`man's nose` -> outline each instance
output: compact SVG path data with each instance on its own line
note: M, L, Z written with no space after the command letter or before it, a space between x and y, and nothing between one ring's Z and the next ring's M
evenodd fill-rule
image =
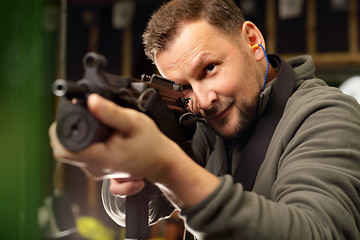
M194 103L194 107L198 108L197 109L193 109L197 112L200 110L206 111L212 108L217 99L217 94L213 91L205 87L199 86L195 87L193 87L193 91L195 96Z

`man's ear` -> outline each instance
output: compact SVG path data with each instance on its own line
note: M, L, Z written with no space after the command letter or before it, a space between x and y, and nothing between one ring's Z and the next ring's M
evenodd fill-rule
M255 24L249 21L245 21L243 24L242 28L242 32L244 35L249 45L253 50L255 55L256 60L259 61L263 59L264 58L264 54L262 50L259 46L261 44L266 50L265 42L262 34Z

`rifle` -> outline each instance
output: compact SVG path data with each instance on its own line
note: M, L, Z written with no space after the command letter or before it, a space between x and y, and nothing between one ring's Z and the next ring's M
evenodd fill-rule
M54 82L52 86L53 93L60 98L57 114L57 136L64 147L71 151L76 152L84 149L94 143L104 141L113 133L113 129L97 121L88 110L86 101L88 96L92 93L96 93L112 101L121 106L135 109L146 114L152 118L162 132L174 141L178 143L187 154L193 157L191 147L188 141L194 134L196 127L196 117L189 105L191 100L184 97L181 89L181 85L167 79L154 74L151 76L143 74L140 79L115 75L105 72L107 61L105 57L97 53L89 52L83 58L84 75L83 78L75 82L59 79ZM144 190L137 194L127 197L126 202L126 239L145 239L149 237L148 216L148 191L150 183L146 181L146 186Z

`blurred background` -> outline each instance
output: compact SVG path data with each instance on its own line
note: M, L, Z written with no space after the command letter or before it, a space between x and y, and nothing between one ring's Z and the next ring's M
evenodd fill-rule
M108 59L107 72L119 75L133 76L139 78L143 73L150 74L156 71L143 53L141 35L152 12L163 3L159 0L24 0L2 1L0 20L0 111L0 154L0 240L74 239L124 239L124 230L115 224L106 214L102 206L100 196L101 182L95 182L78 169L74 167L56 164L51 154L47 132L49 126L55 118L57 102L51 91L51 85L54 80L60 78L75 81L83 76L82 57L91 50L102 54ZM338 87L350 77L359 83L360 67L360 20L359 16L360 4L358 0L237 0L237 4L242 8L247 19L253 21L263 33L266 39L267 53L276 53L286 58L301 54L309 54L313 56L317 69L317 75L332 86ZM182 239L183 225L176 216L151 228L151 238L156 239ZM358 93L360 90L358 86L351 89Z

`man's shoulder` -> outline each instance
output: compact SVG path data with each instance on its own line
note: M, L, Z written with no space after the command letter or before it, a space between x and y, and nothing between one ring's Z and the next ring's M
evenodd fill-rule
M287 113L299 115L302 112L303 117L308 114L312 114L319 110L326 111L326 109L331 112L342 111L346 109L351 110L351 112L359 112L360 110L359 105L355 99L341 92L338 88L329 86L322 80L318 78L301 80L296 89L290 98L286 107Z
M315 100L322 100L326 101L330 100L334 98L339 99L343 99L347 101L348 101L348 96L342 93L338 88L327 85L327 84L324 80L317 78L313 78L309 79L301 80L297 81L297 86L295 91L294 92L293 96L296 97L301 98L305 98L306 102L308 101Z

